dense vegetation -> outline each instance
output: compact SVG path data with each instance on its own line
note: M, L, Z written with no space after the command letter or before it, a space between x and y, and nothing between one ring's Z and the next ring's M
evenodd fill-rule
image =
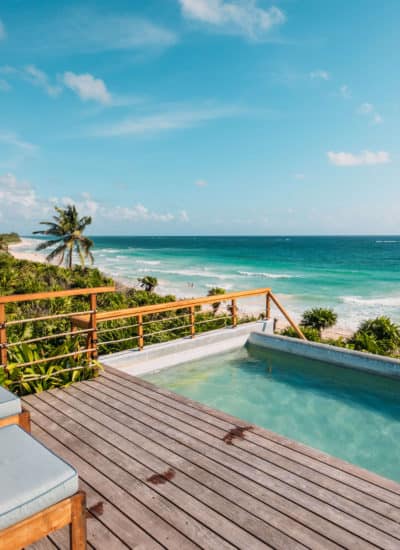
M10 245L19 243L21 240L18 234L16 233L2 233L4 234L0 234L0 253L8 253L9 244Z
M349 338L342 338L335 339L323 338L322 331L335 325L337 320L337 314L332 310L328 308L315 308L304 312L300 325L303 332L307 339L311 341L321 342L329 344L365 352L398 358L400 357L400 327L391 321L388 317L382 316L362 322L357 331ZM283 335L298 338L297 334L291 327L287 327L280 333Z
M78 351L86 346L84 336L60 337L40 342L13 346L12 343L70 331L71 326L69 318L58 318L20 325L12 325L7 328L7 335L9 343L8 356L9 361L7 373L0 369L0 383L8 386L15 392L23 394L68 384L74 381L89 378L96 374L96 369L88 365L86 355ZM0 254L0 295L22 294L76 288L86 288L113 285L112 279L103 275L98 269L75 266L70 269L22 260L18 260L7 254ZM68 297L32 302L25 302L7 305L7 321L64 313L79 312L89 309L88 297ZM171 295L161 296L154 291L158 281L151 278L144 278L146 290L131 288L121 288L116 292L98 295L98 309L104 311L174 301L176 297ZM188 309L174 312L161 313L146 317L145 338L146 345L188 335L189 329ZM131 348L137 345L137 327L131 327L137 322L133 319L101 323L101 329L113 329L109 332L99 333L99 353L109 353ZM196 312L197 333L225 326L231 323L225 312L220 314L209 309ZM76 351L75 355L56 361L41 363L20 369L17 364L30 362L58 355L64 355ZM85 367L80 370L70 371L70 367L77 366ZM37 375L44 376L39 380L30 380ZM113 341L105 346L106 341Z

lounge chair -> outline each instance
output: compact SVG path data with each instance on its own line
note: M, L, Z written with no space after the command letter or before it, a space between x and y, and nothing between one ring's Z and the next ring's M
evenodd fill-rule
M30 433L30 415L28 411L22 411L21 402L19 398L0 385L0 428L12 424L17 424Z
M56 530L68 525L70 526L71 550L82 550L86 548L86 522L85 493L78 491L78 474L72 467L57 456L17 425L10 425L0 429L0 550L16 550L26 547Z

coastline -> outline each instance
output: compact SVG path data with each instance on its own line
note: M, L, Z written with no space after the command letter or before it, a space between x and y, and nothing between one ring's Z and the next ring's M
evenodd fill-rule
M46 256L46 252L36 251L32 251L32 247L36 246L40 239L22 237L20 243L9 245L9 251L14 258L39 263L47 263ZM238 310L239 315L243 317L247 315L258 315L262 307L259 300L250 299L242 300ZM327 329L324 333L324 338L346 338L352 335L353 331L346 326L340 325L331 329ZM168 281L164 280L160 282L158 293L164 295L173 294L179 299L190 298L189 293L177 292L177 289L168 285ZM100 271L113 278L116 284L122 287L135 287L132 281L117 276L113 273L101 267L97 266ZM277 324L278 330L282 330L289 326L286 322L283 317L278 314L277 319ZM297 316L293 315L296 321L298 321ZM57 261L52 263L57 266Z

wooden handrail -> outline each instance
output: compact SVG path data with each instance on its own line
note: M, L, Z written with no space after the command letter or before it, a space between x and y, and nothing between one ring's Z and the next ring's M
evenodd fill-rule
M95 294L115 292L115 286L105 286L107 287L84 288L80 288L67 290L43 292L27 294L21 294L0 296L0 304L23 302L24 301L32 301L46 299L51 299L60 297L64 297Z
M244 291L232 292L220 295L208 296L196 298L179 300L178 301L155 304L148 306L139 306L131 308L101 312L97 313L97 322L117 320L136 316L140 314L145 315L188 308L195 306L222 302L234 299L268 294L272 290L269 288L262 288ZM89 321L89 315L78 315L71 318L73 324L80 327L86 325Z
M300 339L307 340L305 336L299 327L294 321L285 309L280 303L276 297L274 296L272 292L268 292L271 299L284 316L298 335Z
M74 337L86 332L86 347L70 353L19 364L20 368L70 357L78 357L81 353L86 353L90 364L98 358L98 345L102 345L106 342L98 342L98 323L137 317L137 334L120 339L115 343L137 338L139 351L143 349L145 338L149 335L190 328L190 337L195 337L196 326L210 322L210 319L196 321L196 306L226 302L230 302L228 313L225 317L219 316L215 319L230 319L232 328L236 327L238 323L237 299L259 296L265 296L265 318L270 319L271 301L277 307L301 339L307 340L301 330L273 294L270 288L262 288L174 301L110 311L97 312L97 294L115 292L115 287L106 287L79 289L6 296L0 296L0 367L7 367L7 347L24 343L24 341L8 344L7 339L7 326L27 322L41 321L48 319L64 317L70 318L72 327L70 332L62 332L58 337L70 336ZM6 316L5 305L12 303L81 295L89 297L90 309L84 312L57 314L28 319L7 321ZM151 322L143 321L143 316L172 311L181 310L185 310L189 319L189 324L160 330L154 333L145 333L144 326ZM26 340L26 343L33 343L56 337L56 335L50 335ZM69 369L74 370L84 368L79 366ZM47 375L39 375L35 378L42 378ZM86 330L77 330L78 327Z

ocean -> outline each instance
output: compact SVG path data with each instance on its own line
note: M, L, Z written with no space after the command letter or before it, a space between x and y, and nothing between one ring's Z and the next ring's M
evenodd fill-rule
M386 314L400 323L400 237L351 236L347 237L300 237L295 236L269 237L163 237L95 236L95 265L108 274L129 284L136 284L138 276L153 275L159 279L159 292L176 294L179 298L205 295L214 286L222 287L229 291L270 286L297 320L306 308L318 306L333 307L338 314L338 326L347 330L356 328L362 319ZM33 250L33 241L25 249Z

